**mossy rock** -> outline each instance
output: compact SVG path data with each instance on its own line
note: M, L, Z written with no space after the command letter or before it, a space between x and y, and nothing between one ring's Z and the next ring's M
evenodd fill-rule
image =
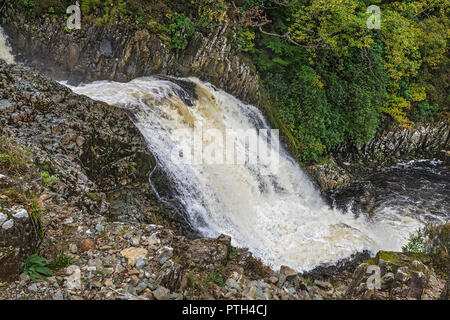
M364 262L370 265L379 265L380 259L387 262L395 265L399 267L407 266L410 267L412 266L412 262L416 260L421 262L426 265L430 263L432 259L428 255L415 253L408 253L389 251L379 251L374 258L369 259Z

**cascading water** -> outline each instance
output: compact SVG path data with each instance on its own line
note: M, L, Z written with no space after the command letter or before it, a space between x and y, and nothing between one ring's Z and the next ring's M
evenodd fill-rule
M299 271L307 271L322 263L332 263L364 250L399 250L411 232L421 226L421 221L417 218L393 211L384 218L382 213L371 219L362 214L357 217L351 213L331 208L324 203L319 193L296 162L280 146L278 167L250 163L238 164L219 164L176 161L173 150L193 150L213 146L218 153L228 152L226 143L207 131L211 128L222 133L227 130L270 129L261 113L256 107L245 104L228 94L196 79L173 79L157 77L147 77L134 80L128 83L98 82L72 88L74 92L120 107L132 110L135 116L135 123L147 141L149 148L154 154L176 190L175 198L183 208L193 226L204 236L215 237L222 233L232 236L234 245L249 248L252 253L274 268L285 264ZM237 140L235 148L237 154L249 149L244 141ZM190 83L193 92L183 89L181 82ZM200 125L203 129L203 135L198 135L194 129ZM273 152L276 144L271 143L269 147ZM261 135L258 139L268 138Z
M7 44L7 37L4 32L3 28L0 25L0 59L2 59L6 61L6 62L10 64L15 63L15 60L13 55L12 55L10 47Z

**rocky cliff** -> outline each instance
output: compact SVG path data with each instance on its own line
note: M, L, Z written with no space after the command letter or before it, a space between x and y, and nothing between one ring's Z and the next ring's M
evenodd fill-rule
M71 83L90 82L97 80L110 80L126 82L138 77L159 74L163 74L182 77L194 76L213 84L249 103L259 104L261 100L259 89L259 78L243 60L239 57L230 40L233 36L231 28L227 25L217 28L208 37L198 32L185 50L172 50L166 47L158 37L145 29L139 31L131 26L115 24L98 27L94 24L84 25L82 30L64 31L65 23L64 19L37 19L31 23L20 13L13 13L4 27L10 37L11 44L18 61L34 67L59 80L67 80Z

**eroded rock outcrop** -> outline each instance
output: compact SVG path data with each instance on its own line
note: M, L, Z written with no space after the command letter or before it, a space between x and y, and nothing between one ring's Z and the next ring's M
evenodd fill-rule
M16 12L7 19L8 23L4 27L8 34L17 61L26 63L59 80L67 80L71 83L90 82L97 80L111 80L125 82L138 77L159 74L164 74L181 77L196 76L217 86L249 103L260 104L259 78L249 65L240 58L232 44L233 32L228 25L215 29L213 33L206 36L198 32L185 50L177 51L168 49L159 38L147 30L136 30L133 26L111 25L99 27L93 24L85 24L82 29L68 33L64 31L65 21L61 19L36 19L32 24L28 22L23 14Z
M339 164L345 163L349 163L354 171L365 171L369 169L377 168L390 165L402 160L442 158L445 158L446 153L441 150L449 150L450 138L450 124L448 120L444 120L438 123L417 124L415 129L398 128L396 127L392 128L380 129L373 139L368 143L358 147L347 145L340 146L334 150L334 156Z

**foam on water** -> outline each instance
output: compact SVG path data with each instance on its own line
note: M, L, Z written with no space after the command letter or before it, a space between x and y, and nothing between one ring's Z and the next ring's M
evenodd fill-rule
M15 63L15 61L14 57L11 52L11 48L8 46L7 41L7 37L2 27L0 25L0 59L2 59L6 61L7 63L11 64Z

